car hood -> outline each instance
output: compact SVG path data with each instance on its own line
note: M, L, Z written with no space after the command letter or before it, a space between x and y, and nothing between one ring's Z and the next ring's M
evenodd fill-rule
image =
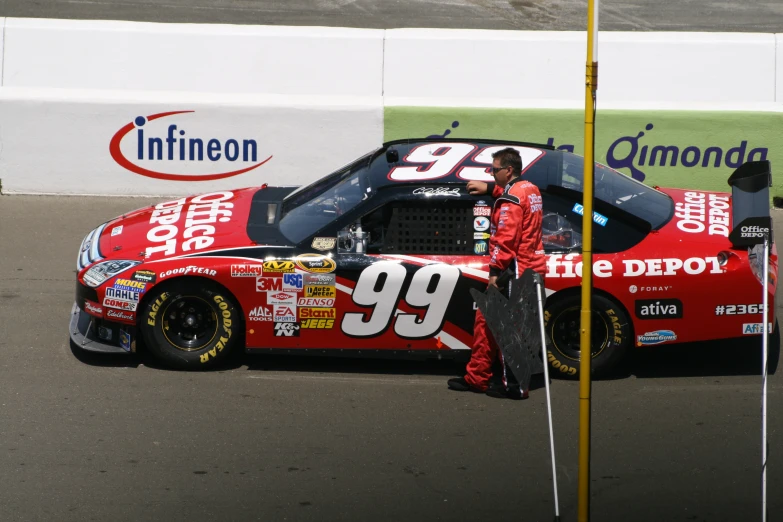
M726 192L712 192L687 189L661 188L655 187L662 192L670 196L674 203L674 216L658 231L662 238L685 240L692 242L716 244L722 248L731 248L731 244L728 239L732 224L731 215L731 194Z
M247 230L248 220L255 195L265 189L256 187L217 192L174 199L127 213L107 223L101 237L100 248L103 259L154 260L221 249L255 245L248 236Z

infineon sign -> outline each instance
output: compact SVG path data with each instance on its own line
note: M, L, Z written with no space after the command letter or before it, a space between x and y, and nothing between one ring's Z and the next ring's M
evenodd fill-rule
M202 181L223 179L241 174L257 168L271 159L273 155L266 155L262 145L254 137L227 135L217 135L208 119L199 118L194 110L164 112L143 116L137 116L120 128L111 139L109 149L112 159L120 166L136 174L152 178L175 181Z

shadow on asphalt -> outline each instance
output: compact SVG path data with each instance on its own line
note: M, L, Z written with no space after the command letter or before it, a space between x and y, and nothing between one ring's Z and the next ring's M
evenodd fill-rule
M744 375L761 375L762 353L761 340L758 336L738 339L632 349L629 355L615 373L600 380L614 380L632 377L641 378L691 377ZM446 359L388 359L342 355L314 355L255 353L251 354L235 352L221 365L209 371L225 371L245 368L249 371L260 371L365 374L462 376L468 353L456 360ZM154 369L166 371L177 371L161 365L140 344L138 353L129 355L87 352L71 342L71 350L75 358L85 364L94 366L136 368L142 365ZM768 370L770 375L776 374L780 356L780 332L778 327L770 337L769 348Z

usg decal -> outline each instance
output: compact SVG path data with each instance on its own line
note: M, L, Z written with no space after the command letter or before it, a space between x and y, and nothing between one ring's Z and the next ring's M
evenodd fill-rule
M655 330L657 331L648 332L637 337L637 343L639 346L646 345L654 345L666 342L675 341L677 338L676 334L671 330Z
M111 156L117 164L134 173L151 178L175 181L200 181L217 180L239 175L257 168L270 160L272 156L259 160L259 145L255 139L232 137L222 139L206 133L212 130L211 126L193 116L194 110L165 112L146 116L138 116L118 130L111 139L109 147Z

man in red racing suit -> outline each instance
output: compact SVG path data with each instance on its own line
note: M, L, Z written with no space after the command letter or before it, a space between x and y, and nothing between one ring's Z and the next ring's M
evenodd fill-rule
M492 196L496 198L490 218L489 265L489 275L488 284L497 287L497 279L505 270L510 269L515 278L520 276L525 269L530 268L544 276L546 268L546 261L542 240L542 198L536 186L520 177L521 163L519 152L511 148L507 148L493 154L493 175L497 184L492 188ZM484 392L491 396L524 399L528 397L528 390L522 390L518 384L509 383L510 372L506 372L506 367L481 311L476 311L474 329L474 339L471 356L464 378L452 379L448 382L450 390ZM489 385L493 365L498 358L503 369L503 390L491 389ZM488 188L486 184L476 181L468 183L468 190L474 194L486 193Z

